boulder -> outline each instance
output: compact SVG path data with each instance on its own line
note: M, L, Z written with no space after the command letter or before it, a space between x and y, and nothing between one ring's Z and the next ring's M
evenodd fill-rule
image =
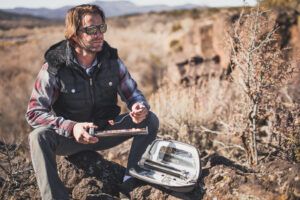
M110 195L113 198L112 196L118 196L119 192L118 189L118 185L122 182L125 171L124 167L116 163L105 160L101 155L96 152L90 151L86 151L66 157L60 157L58 161L58 167L59 175L61 179L72 195L72 199L81 199L79 200L89 199L89 197L101 194L105 194L104 196Z
M91 151L85 151L71 156L59 158L57 163L60 178L68 189L74 200L110 199L119 199L119 192L118 185L122 182L125 171L124 167L114 162L109 161L103 158L99 153ZM185 194L167 190L161 187L149 185L145 183L134 189L131 193L132 199L164 199L168 200L185 199L200 199L201 191L198 187L192 192Z

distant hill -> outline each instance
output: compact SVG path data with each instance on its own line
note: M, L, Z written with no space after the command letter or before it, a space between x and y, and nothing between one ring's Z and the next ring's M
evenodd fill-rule
M128 1L115 1L111 2L103 1L95 1L90 3L95 4L99 6L104 10L107 17L118 16L139 13L145 13L153 11L154 12L174 10L181 9L192 9L200 6L196 5L190 4L188 4L181 6L154 5L152 6L138 6ZM69 8L73 7L73 5L70 5L55 9L41 8L24 8L20 7L12 9L5 9L5 11L21 14L29 14L35 16L42 17L50 19L62 19L64 18L66 13Z
M7 11L0 10L0 20L16 20L20 19L37 20L45 20L45 18L41 17L33 16L29 14L20 14L9 12L5 12Z
M28 14L20 14L8 12L1 10L0 11L0 29L5 30L18 27L28 27L26 28L38 27L47 26L57 24L62 22L59 20L54 20L41 17L37 16L33 16Z

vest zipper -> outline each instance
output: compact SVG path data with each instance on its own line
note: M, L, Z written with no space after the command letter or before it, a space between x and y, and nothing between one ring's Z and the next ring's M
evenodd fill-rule
M91 97L92 101L92 102L93 107L95 103L94 96L93 83L93 82L92 78L89 78L90 88Z

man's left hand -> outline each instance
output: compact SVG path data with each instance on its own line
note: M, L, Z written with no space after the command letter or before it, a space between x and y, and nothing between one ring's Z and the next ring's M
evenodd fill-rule
M131 116L133 122L137 124L141 123L144 119L145 120L149 112L148 110L143 103L139 102L138 102L134 104L133 103L132 110L130 113L130 117Z

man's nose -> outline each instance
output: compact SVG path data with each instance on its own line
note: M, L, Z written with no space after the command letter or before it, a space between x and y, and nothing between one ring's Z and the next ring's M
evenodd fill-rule
M92 35L96 38L102 38L104 36L104 32L103 34L100 30L97 30L96 34Z

